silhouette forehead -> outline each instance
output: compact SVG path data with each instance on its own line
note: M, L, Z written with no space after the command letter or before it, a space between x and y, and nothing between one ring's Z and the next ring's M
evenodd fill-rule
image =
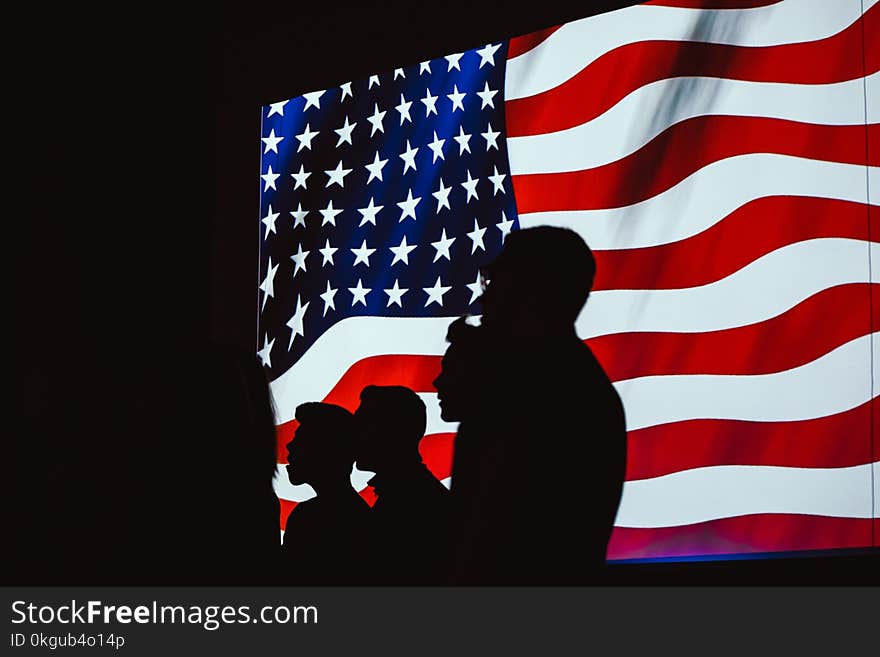
M490 278L522 273L532 276L540 272L555 273L581 267L589 267L593 260L592 253L582 237L570 230L547 226L540 226L512 232L506 239L503 248L498 256L483 267Z

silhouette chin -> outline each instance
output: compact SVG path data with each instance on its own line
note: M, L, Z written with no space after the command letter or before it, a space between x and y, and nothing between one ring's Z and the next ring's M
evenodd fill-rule
M458 413L455 412L455 409L450 409L446 403L441 400L439 404L440 408L440 414L442 419L447 422L454 422L459 421L460 418Z

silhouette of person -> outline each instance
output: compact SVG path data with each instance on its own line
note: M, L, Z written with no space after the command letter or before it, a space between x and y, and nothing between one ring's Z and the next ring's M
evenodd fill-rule
M370 513L370 581L379 584L429 584L445 582L445 567L448 560L448 491L424 465L418 447L426 429L426 407L420 397L408 388L400 386L367 386L361 393L359 406L354 415L358 431L357 464L360 469L372 471L375 475L370 481L378 498Z
M288 445L288 462L287 471L290 482L295 485L310 484L317 496L295 506L288 516L282 550L286 580L291 583L311 585L358 584L363 576L360 567L366 542L365 533L370 507L351 485L350 477L354 461L355 430L353 414L338 405L313 402L298 406L295 415L300 424L293 439Z
M606 549L621 496L626 464L625 416L620 398L596 358L575 332L575 320L587 300L595 274L595 261L586 243L572 230L539 226L510 234L499 257L483 271L482 317L479 328L455 324L450 329L451 344L436 384L447 419L460 414L452 479L454 550L453 582L459 584L586 584L602 581ZM468 398L479 401L463 404L456 401Z
M482 507L474 502L482 495L479 467L480 454L476 440L487 431L480 429L483 408L487 402L487 392L492 382L493 368L490 362L494 352L481 339L485 332L478 327L467 323L467 317L461 317L449 325L446 338L450 344L441 361L441 371L433 383L437 391L442 420L449 422L460 422L454 444L452 473L453 479L450 500L450 552L446 583L459 583L461 564L467 563L472 540L463 540L456 534L468 526L472 531L481 525L479 516Z

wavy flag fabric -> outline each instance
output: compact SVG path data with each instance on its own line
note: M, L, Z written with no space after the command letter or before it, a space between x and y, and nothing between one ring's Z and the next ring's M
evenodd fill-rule
M295 429L294 408L304 401L324 400L355 409L363 385L405 384L418 392L429 408L428 434L420 449L432 472L448 486L456 426L441 421L434 388L449 322L463 313L478 314L479 266L496 255L509 231L536 225L568 226L581 234L597 255L597 282L576 328L601 361L623 399L628 426L628 470L608 559L622 560L866 547L880 545L880 441L877 436L880 292L875 273L880 254L877 200L880 181L880 12L877 0L656 0L268 105L263 108L259 296L259 354L270 376L278 423L279 465ZM282 468L275 479L284 521L292 506L314 494L308 486L290 486ZM369 473L354 470L351 482L370 501Z

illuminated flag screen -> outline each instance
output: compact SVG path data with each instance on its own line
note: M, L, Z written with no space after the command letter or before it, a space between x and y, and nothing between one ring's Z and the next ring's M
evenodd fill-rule
M365 384L403 384L417 391L428 405L428 434L420 447L429 469L448 486L456 426L441 420L434 387L450 321L464 313L479 314L479 265L498 253L509 231L536 225L565 226L581 234L597 255L596 285L576 327L610 375L624 403L628 432L628 475L607 558L614 560L694 557L877 546L880 539L880 442L877 437L878 286L875 280L880 254L877 200L880 176L880 8L875 0L670 0L649 2L267 104L262 113L260 190L259 355L268 372L276 406L280 465L296 426L294 411L301 402L323 400L354 409ZM284 520L293 506L314 494L308 486L291 486L282 468L275 480ZM368 474L354 470L351 483L369 500Z

